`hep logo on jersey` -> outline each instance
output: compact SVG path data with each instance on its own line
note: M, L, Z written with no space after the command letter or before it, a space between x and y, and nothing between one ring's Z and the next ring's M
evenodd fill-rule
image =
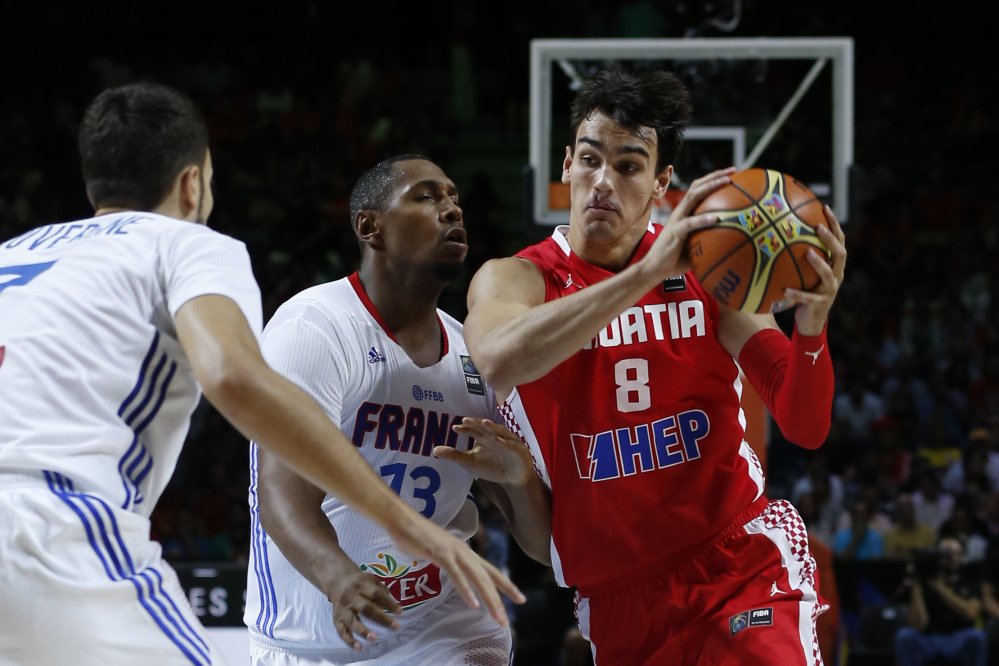
M710 422L706 413L700 410L690 410L633 428L619 428L594 435L571 434L570 438L580 478L597 482L657 470L692 461L700 458L699 442L710 433Z

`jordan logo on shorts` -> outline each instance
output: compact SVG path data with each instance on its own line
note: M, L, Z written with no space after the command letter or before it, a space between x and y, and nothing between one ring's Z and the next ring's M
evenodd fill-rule
M787 594L787 592L780 590L775 580L772 584L770 595L772 597L778 594Z

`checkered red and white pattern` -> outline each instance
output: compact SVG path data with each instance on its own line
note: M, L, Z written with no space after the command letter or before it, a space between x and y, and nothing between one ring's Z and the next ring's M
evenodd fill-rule
M802 630L802 642L807 654L810 650L812 659L809 666L822 666L823 662L818 643L816 620L819 615L829 609L829 605L821 602L816 592L816 563L808 548L808 534L803 521L795 508L785 500L777 500L771 502L760 516L746 525L747 532L763 533L775 543L781 551L791 586L802 591L802 603L811 607L807 615L807 621L810 627ZM803 635L806 630L811 635Z

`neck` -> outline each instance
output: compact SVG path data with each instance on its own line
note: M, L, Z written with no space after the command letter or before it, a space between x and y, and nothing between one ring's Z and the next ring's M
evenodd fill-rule
M637 222L617 236L605 236L594 224L587 228L583 224L571 219L568 240L570 247L575 254L586 262L615 273L624 269L632 259L648 228L647 224Z
M440 334L436 310L438 298L447 284L429 275L422 275L412 271L399 271L384 263L372 260L363 262L358 274L371 301L401 345L409 351L410 346L420 347L424 341L429 343L431 338L439 344Z

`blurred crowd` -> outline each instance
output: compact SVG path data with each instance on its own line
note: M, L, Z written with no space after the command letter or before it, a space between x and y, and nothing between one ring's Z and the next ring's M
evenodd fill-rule
M828 330L837 381L833 427L825 446L814 454L790 446L775 429L769 460L769 496L790 498L803 515L812 537L826 543L840 559L900 559L953 542L960 546L960 564L980 566L976 580L995 586L999 549L999 302L999 199L988 196L993 158L999 146L999 110L992 62L974 58L979 15L969 13L951 38L939 37L940 48L975 65L948 70L922 48L927 39L883 40L883 28L893 18L823 2L776 17L759 2L744 2L730 35L856 35L856 163L861 167L854 218L847 225L850 259ZM287 36L265 48L223 38L187 53L173 46L168 58L89 43L72 63L39 55L36 75L15 65L13 38L0 68L8 84L0 99L0 239L51 221L86 217L90 211L79 180L74 136L82 110L98 89L148 77L177 86L195 98L208 120L216 171L214 227L247 242L268 313L300 289L352 273L359 258L347 217L350 190L357 175L386 157L401 153L426 153L447 170L458 132L476 118L493 118L505 140L522 142L527 162L526 130L519 110L527 102L527 40L534 36L727 36L724 10L716 21L683 3L630 1L613 10L603 3L583 3L571 18L556 3L535 3L508 25L494 22L502 9L481 3L444 2L446 33L439 39L414 39L408 26L397 26L376 42L340 32L344 44L325 43L314 29L303 46ZM246 562L249 543L247 445L208 405L200 406L172 482L153 516L153 530L168 559ZM462 317L464 288L473 269L492 256L507 254L545 235L545 230L524 231L517 210L503 210L488 176L479 174L461 195L467 221L471 221L469 270L444 299L445 308ZM519 613L527 620L569 600L552 591L550 575L520 554L495 510L482 502L482 527L472 544L530 589L543 590ZM929 32L943 11L918 4L906 17L910 30ZM777 143L782 159L806 151L808 133L796 143ZM482 70L499 73L499 83L475 87ZM994 597L981 612L999 617ZM152 43L165 46L170 38L156 32ZM306 2L304 20L319 6Z

